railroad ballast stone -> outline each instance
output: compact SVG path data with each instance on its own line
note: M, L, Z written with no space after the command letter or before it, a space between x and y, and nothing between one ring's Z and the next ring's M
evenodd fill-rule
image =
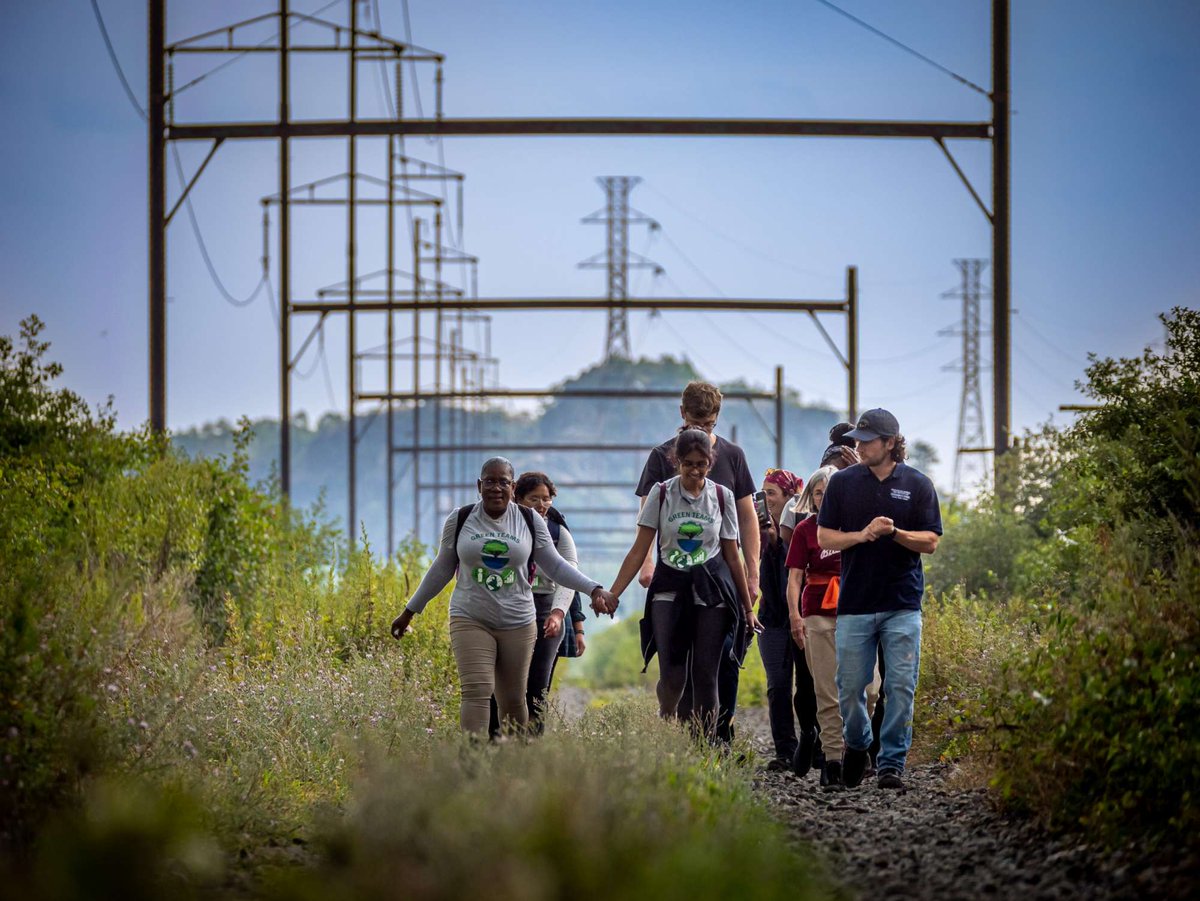
M898 897L928 899L1019 898L1023 900L1196 898L1200 884L1200 857L1194 840L1176 849L1151 854L1133 844L1114 853L1070 838L1054 836L1030 821L1003 814L992 805L985 789L954 788L952 764L934 763L910 767L904 776L905 791L880 790L871 778L857 788L838 792L823 792L816 768L802 779L789 772L758 771L754 783L771 810L802 841L827 859L828 870L842 882L851 897L874 899ZM760 761L773 757L766 711L760 707L738 711L739 736L748 738Z

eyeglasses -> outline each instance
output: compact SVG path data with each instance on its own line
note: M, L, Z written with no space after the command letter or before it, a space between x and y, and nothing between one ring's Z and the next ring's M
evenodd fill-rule
M697 429L711 434L715 429L718 420L715 418L709 420L701 421L694 420L684 416L684 421L687 427Z
M481 486L485 488L496 488L507 489L514 485L512 480L503 478L499 479L487 478L480 479Z

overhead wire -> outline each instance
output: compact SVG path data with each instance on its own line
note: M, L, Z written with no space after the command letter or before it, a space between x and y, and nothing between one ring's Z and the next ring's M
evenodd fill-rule
M416 60L410 58L409 62L415 103L419 119L425 117ZM402 11L404 26L404 40L410 46L413 42L413 33L410 10L408 0L402 0ZM445 217L450 245L457 249L462 250L461 234L456 234L451 217ZM446 169L445 160L444 143L440 135L426 138L426 142L436 144L439 167ZM441 189L444 209L449 207L449 193L446 179L441 179ZM382 30L379 18L379 0L374 0L377 26Z
M251 50L244 50L217 65L172 91L172 96L176 96L186 90L202 82L212 75L234 64L252 52ZM344 1L345 0L334 0L317 9L303 15L313 17ZM279 37L279 32L274 32L256 45L260 48ZM303 18L289 25L288 30L290 31L303 22Z
M827 0L814 0L817 2L928 64L948 75L965 86L985 96L990 98L991 94L988 90L911 47L905 44Z
M128 81L115 51L98 4L98 0L91 0L91 6L111 63L130 103L144 121L148 121L148 114L139 102Z
M1056 353L1064 360L1082 369L1087 364L1063 350L1059 345L1048 338L1035 328L1027 317L1014 315L1013 320L1045 345Z
M184 198L184 202L190 223L201 255L211 279L225 301L238 308L249 306L262 291L268 279L265 271L258 283L249 295L244 298L235 297L226 287L219 275L213 263L194 210L189 192ZM171 148L176 170L182 190L186 190L189 182L184 172L177 145L173 143Z
M684 208L647 182L644 187L678 212L727 242L758 258L803 275L815 275L815 271L796 266L764 252L754 246L734 237L712 225L702 218Z

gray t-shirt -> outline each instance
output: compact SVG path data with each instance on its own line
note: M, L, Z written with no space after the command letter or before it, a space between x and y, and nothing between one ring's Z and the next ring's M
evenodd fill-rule
M657 529L662 562L675 569L685 571L720 554L720 539L738 540L736 509L731 490L707 478L700 492L695 498L683 490L680 475L665 482L665 495L661 495L659 485L654 486L646 495L646 501L638 517L637 524ZM718 490L724 493L724 517L717 495Z
M794 530L799 522L807 518L810 514L799 509L801 497L797 495L787 501L780 518L780 527Z
M539 567L535 573L532 587L533 593L537 596L554 594L556 603L559 607L565 595L567 608L573 599L575 590L563 587L550 578L548 574ZM573 566L578 567L578 559L577 550L569 529L562 527L559 532L559 537L555 545L560 555Z
M406 606L414 613L420 613L454 576L457 580L450 601L450 615L466 617L498 630L519 628L535 620L535 610L527 563L532 553L537 568L560 586L589 594L600 583L581 573L563 558L554 547L545 521L538 515L533 516L534 534L530 534L523 516L515 503L511 503L502 515L494 520L484 512L482 504L476 504L468 516L458 537L457 549L453 546L458 510L452 511L445 522L438 555ZM573 595L564 591L565 604L556 592L553 608L567 611Z

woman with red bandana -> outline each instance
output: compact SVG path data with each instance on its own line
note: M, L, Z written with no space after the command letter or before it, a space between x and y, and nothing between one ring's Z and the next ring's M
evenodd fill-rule
M769 469L761 485L771 523L762 531L760 566L760 598L758 611L763 630L757 638L767 680L768 711L775 753L767 768L773 770L793 769L799 775L805 775L820 756L816 712L816 703L811 676L802 649L796 646L791 636L786 595L787 583L787 544L780 538L780 519L785 507L802 488L803 481L787 470ZM800 725L799 740L796 729L797 719Z

